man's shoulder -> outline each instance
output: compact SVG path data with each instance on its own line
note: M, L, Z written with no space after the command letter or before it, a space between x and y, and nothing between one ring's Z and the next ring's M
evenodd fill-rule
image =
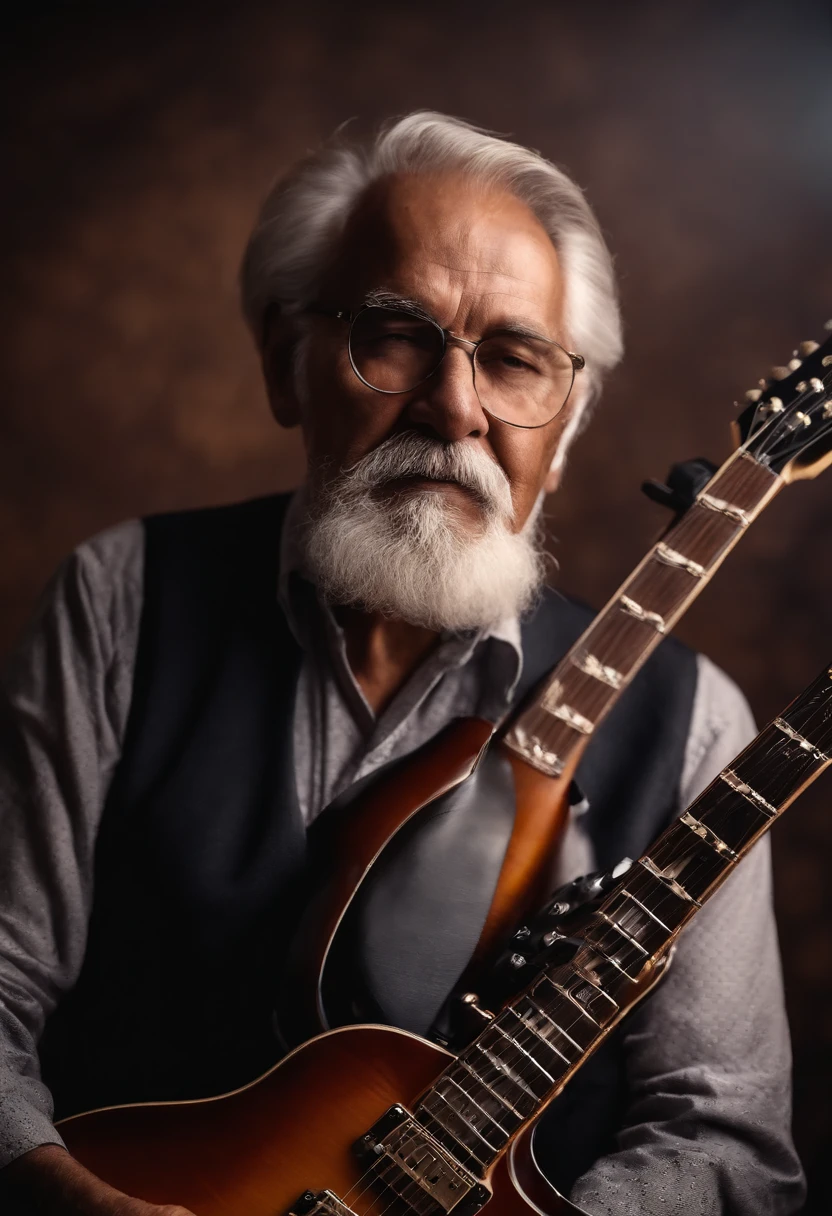
M90 581L98 582L105 578L114 582L140 581L144 538L142 520L131 519L110 527L95 534L77 546L67 563L69 569Z

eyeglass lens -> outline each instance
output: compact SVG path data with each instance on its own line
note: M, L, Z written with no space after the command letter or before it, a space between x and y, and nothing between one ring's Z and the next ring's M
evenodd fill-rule
M542 340L505 333L488 337L477 346L474 356L474 381L482 406L497 418L522 426L540 426L551 420L566 403L574 378L574 367L566 351L556 344ZM354 370L367 385L381 392L398 393L410 391L429 378L441 363L445 347L444 336L438 325L407 312L372 306L359 312L352 323L350 335L350 356Z

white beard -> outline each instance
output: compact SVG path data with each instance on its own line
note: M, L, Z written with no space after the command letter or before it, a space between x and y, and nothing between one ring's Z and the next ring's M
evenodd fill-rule
M392 436L367 456L310 494L310 510L302 540L308 573L331 603L354 605L440 632L483 629L523 613L534 601L544 580L545 562L537 524L542 498L519 534L509 531L513 510L508 480L500 467L480 449L466 443L444 444L413 432ZM457 481L472 491L482 507L482 527L471 528L449 502L443 490L403 491L383 499L374 492L391 480L410 475Z

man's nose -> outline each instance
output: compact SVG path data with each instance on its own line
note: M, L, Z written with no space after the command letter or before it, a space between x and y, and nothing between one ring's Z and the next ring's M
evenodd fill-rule
M454 442L469 437L478 437L486 434L489 428L489 420L480 403L474 381L473 348L467 345L458 345L451 340L439 368L414 394L406 409L408 420L422 427L428 427L446 442Z

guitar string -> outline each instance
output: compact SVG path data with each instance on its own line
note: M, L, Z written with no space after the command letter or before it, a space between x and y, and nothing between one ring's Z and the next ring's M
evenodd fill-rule
M352 1197L352 1203L357 1204L374 1182L379 1182L393 1193L393 1198L376 1216L385 1216L396 1203L401 1202L412 1211L421 1212L427 1216L437 1207L436 1203L390 1158L385 1158L380 1162L374 1163L344 1196L342 1202L346 1203L348 1198ZM522 1049L509 1042L508 1051L517 1057L511 1066L516 1075L525 1081L534 1076L539 1067L530 1056L528 1063L523 1057ZM793 430L793 427L786 427L783 419L778 418L779 426L773 427L760 448L761 456L769 454L780 440L782 430ZM505 1114L506 1107L492 1086L474 1069L476 1079L486 1092L500 1108L497 1112ZM739 478L737 484L737 493L747 490L757 479L755 470L742 470L746 475ZM478 1135L478 1130L475 1123L449 1101L449 1107L462 1124ZM400 1191L381 1175L382 1168L394 1169L398 1178L404 1179L404 1185ZM506 1135L506 1130L486 1107L480 1107L485 1117L497 1130L500 1135ZM808 392L797 398L789 408L791 417L810 396L816 395ZM699 529L692 529L688 543L694 547L707 529L706 525ZM468 1106L478 1106L473 1096L463 1085L461 1076L459 1082L459 1087L469 1100ZM457 1136L436 1116L432 1116L452 1139L458 1140ZM371 1203L361 1216L367 1216L379 1202L378 1196L374 1194ZM812 438L811 442L815 442L824 435L830 426L825 425ZM529 1030L549 1046L547 1036L532 1030L529 1026ZM522 1121L520 1127L534 1119L537 1111ZM827 387L832 378L832 374L821 378ZM546 1098L540 1098L535 1101L539 1108ZM365 1184L357 1194L354 1193L363 1180ZM415 1193L412 1199L406 1193L411 1190ZM502 1151L491 1146L495 1155ZM468 1150L463 1142L459 1141L463 1149ZM586 1049L581 1052L582 1056L586 1054ZM428 1208L423 1207L426 1200ZM542 968L542 974L548 969ZM557 1023L553 1021L553 1025L557 1027ZM553 1079L556 1085L558 1079ZM511 1137L506 1136L506 1142Z
M352 1200L354 1210L358 1210L357 1202L373 1182L380 1182L393 1194L390 1201L376 1216L385 1216L396 1203L401 1202L411 1211L415 1211L423 1216L435 1216L436 1203L419 1186L405 1174L393 1159L385 1158L383 1162L376 1163L365 1173L366 1185ZM832 696L831 692L810 710L806 728L810 738L814 738L813 726L817 722L820 740L825 743L825 736L829 733L829 706ZM765 750L758 750L757 760L764 762L772 757L782 760L785 741L778 741ZM529 1057L528 1066L524 1067L525 1061L516 1060L513 1067L518 1076L531 1076L538 1067ZM505 1107L499 1096L482 1076L474 1069L476 1078L482 1087L501 1109ZM454 1115L466 1126L477 1132L476 1124L459 1109L449 1102ZM467 1151L465 1143L435 1115L431 1115L441 1127ZM399 1183L398 1187L381 1174L381 1168L394 1171ZM498 1131L506 1132L485 1108L481 1107L482 1111ZM362 1210L362 1216L372 1211L378 1205L379 1197L374 1195L371 1204ZM345 1203L352 1197L356 1189L357 1184L342 1197ZM740 852L740 858L753 846L749 843ZM535 1112L522 1121L527 1123L535 1117ZM548 1042L546 1034L538 1035L544 1043ZM546 1096L537 1099L537 1105L541 1106ZM495 1156L501 1151L492 1145ZM543 967L540 974L545 974L548 968ZM508 1048L516 1054L518 1048ZM468 1095L472 1102L476 1103L472 1096ZM404 1177L404 1186L399 1180Z
M743 469L737 483L737 493L741 494L758 481L758 470L752 469ZM790 418L811 397L815 405L821 404L815 392L806 392L797 396L790 407ZM774 428L761 448L761 455L767 455L781 439L780 429ZM691 529L689 543L693 546L700 539L704 530L705 525L699 529ZM832 428L832 419L822 426L812 439L814 443ZM534 1074L534 1065L530 1064L527 1072L522 1067L518 1070L520 1076L526 1079ZM832 372L823 377L824 386L828 386L832 379ZM542 720L548 723L550 716L542 709L539 713ZM487 1091L491 1092L491 1087L479 1078ZM473 1096L469 1094L469 1098L474 1102ZM500 1097L494 1095L498 1103ZM490 1112L485 1112L488 1118Z
M811 710L804 727L810 739L817 744L818 738L828 749L829 743L825 741L827 735L831 735L829 717L829 710L832 703L832 691L830 691L817 707ZM756 763L763 765L774 758L782 766L785 759L784 750L788 745L786 739L774 738L766 750L759 747L759 736L750 746L755 749L752 754ZM518 1065L512 1065L514 1070L521 1078L528 1079L535 1076L537 1067L532 1060L524 1067L525 1062L521 1060ZM764 824L758 835L765 834L779 817L788 798L778 801L778 811L770 822ZM733 866L743 859L752 845L748 843L738 850L738 858L731 866L727 866L720 876L730 873ZM493 1092L493 1087L477 1073L477 1078L486 1090L499 1102L499 1095ZM550 972L550 967L543 966L538 972L525 991L542 976ZM545 1043L550 1046L547 1034L534 1030L525 1023L528 1029ZM548 1018L558 1030L562 1030L556 1020L547 1013L543 1002L538 1002L541 1006L544 1016ZM815 779L824 768L819 768L812 773L811 780ZM636 982L630 977L621 976L622 982ZM658 948L649 957L654 958L661 952ZM587 1054L588 1048L581 1050L580 1059ZM602 950L596 951L602 958L606 958ZM770 784L774 779L769 775L766 783ZM523 993L511 1003L522 1000ZM626 877L621 887L626 891ZM819 747L820 752L824 751L824 747ZM521 1021L526 1021L517 1014ZM537 1116L531 1114L530 1119ZM645 957L644 964L648 961ZM544 1102L545 1098L538 1101Z
M528 1079L535 1076L539 1071L540 1065L536 1064L531 1054L528 1060L523 1058L523 1049L510 1045L507 1050L513 1053L515 1058L512 1062L513 1071L521 1078ZM757 750L756 758L758 762L764 762L774 757L782 761L784 741L778 740L771 744L767 750ZM484 1077L474 1070L478 1082L499 1107L498 1113L505 1113L505 1105L501 1100L499 1095ZM809 721L813 723L816 718L820 726L825 725L828 731L828 707L825 701L819 709L815 710ZM552 1050L552 1046L548 1035L535 1030L517 1013L518 1018L526 1025L528 1030ZM477 1131L477 1123L469 1118L464 1112L449 1102L454 1113L462 1122ZM506 1130L485 1106L479 1108L498 1132L505 1135ZM460 1076L459 1084L473 1105L479 1105L471 1093L465 1090ZM541 1006L544 1016L550 1019L554 1027L560 1031L558 1023L546 1013L545 1004L541 1001ZM751 845L747 844L740 850L739 859L744 857ZM537 1099L538 1107L546 1100L545 1096ZM442 1119L434 1115L440 1126L444 1126ZM450 1135L458 1139L452 1129L446 1129ZM523 1122L535 1118L535 1113L527 1117ZM544 967L539 974L545 974L549 969ZM556 1077L552 1080L556 1085L560 1078ZM650 957L655 957L658 951L653 951ZM580 1053L585 1056L588 1047ZM603 952L599 951L601 958L605 957ZM762 830L768 830L769 823ZM832 699L832 693L826 700ZM517 999L522 1000L522 995Z

